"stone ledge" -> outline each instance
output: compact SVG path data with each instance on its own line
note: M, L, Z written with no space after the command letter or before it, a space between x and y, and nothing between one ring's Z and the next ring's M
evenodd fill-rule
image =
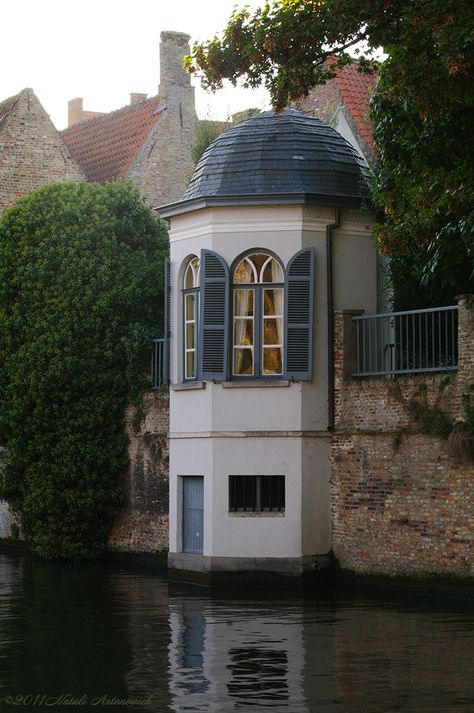
M183 382L178 384L172 384L171 387L172 391L182 391L197 390L201 390L206 388L206 383L201 381L191 381L187 382Z
M273 388L290 387L290 380L282 380L262 381L256 380L252 381L248 381L232 381L220 382L223 388Z
M252 573L256 575L269 574L281 575L292 578L301 576L308 572L314 573L327 568L333 562L330 554L295 557L243 557L209 556L180 552L176 553L170 552L168 556L168 568L171 574L177 577L188 574L195 573L202 575L238 573L240 577L244 573Z

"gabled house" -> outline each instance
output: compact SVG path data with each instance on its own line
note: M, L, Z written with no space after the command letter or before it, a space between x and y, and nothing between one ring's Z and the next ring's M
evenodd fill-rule
M355 61L352 65L340 69L334 78L321 85L314 87L307 96L295 101L292 106L306 114L322 120L329 124L348 141L365 160L369 165L375 161L375 148L372 136L372 126L370 118L370 101L378 80L377 75L362 74L358 70L359 63Z
M189 50L189 35L175 32L162 32L160 38L160 83L157 97L147 98L145 94L132 93L130 105L106 114L83 111L81 97L69 102L69 127L62 132L62 138L90 181L101 182L130 179L152 206L175 201L183 194L191 177L194 167L191 157L191 151L197 118L195 113L194 92L190 79L182 67L183 57Z
M21 197L35 188L48 183L84 179L85 175L76 160L72 157L68 148L32 89L26 88L16 95L0 102L0 213L12 205Z

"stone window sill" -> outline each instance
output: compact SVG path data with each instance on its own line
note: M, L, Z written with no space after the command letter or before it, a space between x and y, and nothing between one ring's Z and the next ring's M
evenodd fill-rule
M206 383L202 381L189 381L171 385L171 389L174 391L182 391L197 390L201 390L206 388Z
M290 380L277 380L261 381L257 380L251 381L243 381L233 381L221 382L222 388L273 388L290 387Z

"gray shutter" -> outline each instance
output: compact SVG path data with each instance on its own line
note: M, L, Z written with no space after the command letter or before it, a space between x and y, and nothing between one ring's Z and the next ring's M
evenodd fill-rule
M314 248L307 248L296 253L288 263L285 273L285 377L300 380L312 380L313 345L314 277Z
M163 385L169 385L170 381L170 303L171 299L170 292L171 288L170 277L170 271L171 267L169 258L165 258L164 265L164 329L163 334L164 338L163 351Z
M198 378L202 380L226 380L227 376L228 350L229 281L229 273L227 265L221 256L211 251L201 250L201 266L199 336L199 353Z

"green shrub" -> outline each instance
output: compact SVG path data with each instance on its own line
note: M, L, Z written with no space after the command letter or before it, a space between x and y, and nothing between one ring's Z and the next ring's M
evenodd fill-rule
M124 408L145 386L151 338L156 335L162 316L162 264L168 248L165 229L129 183L101 185L84 183L56 184L37 189L4 214L0 222L0 441L6 449L5 463L0 482L0 497L7 501L19 524L22 535L40 556L68 558L93 556L101 551L121 500L117 477L127 463L127 443L123 431Z

